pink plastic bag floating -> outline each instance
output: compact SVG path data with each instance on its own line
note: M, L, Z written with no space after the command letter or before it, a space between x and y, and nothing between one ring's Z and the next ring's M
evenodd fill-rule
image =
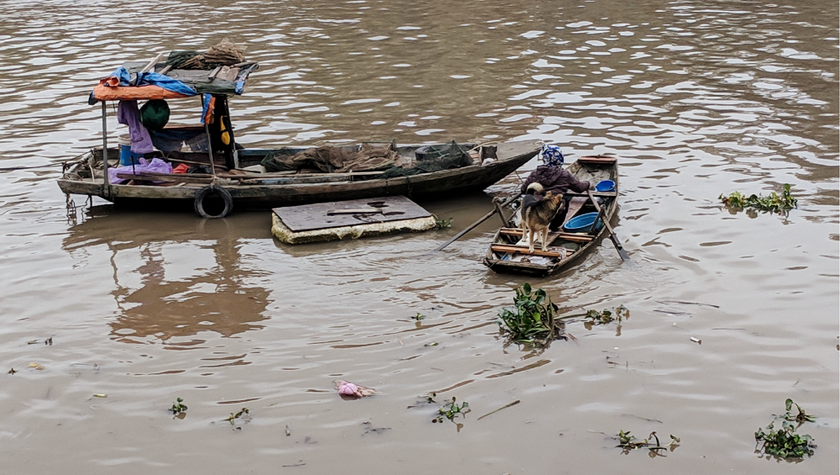
M366 387L342 380L335 380L334 383L339 395L350 398L359 398L368 396L372 396L376 391L372 388Z

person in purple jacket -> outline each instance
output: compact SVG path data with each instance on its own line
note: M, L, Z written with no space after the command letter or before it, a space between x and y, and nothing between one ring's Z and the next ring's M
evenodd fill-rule
M539 200L550 190L554 195L563 194L569 191L584 193L590 188L590 182L579 180L567 170L563 168L564 158L558 147L545 144L541 153L544 164L537 167L526 179L521 188L521 193L526 194L529 184L538 183L542 186L542 190L535 194ZM552 222L552 230L562 224L565 216L568 203L571 197L566 196L564 207Z

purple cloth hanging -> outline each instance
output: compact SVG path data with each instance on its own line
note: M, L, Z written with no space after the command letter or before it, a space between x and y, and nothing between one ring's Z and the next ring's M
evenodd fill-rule
M149 132L142 124L140 120L140 113L136 100L119 100L117 116L119 124L128 125L132 152L142 154L152 152L154 148Z

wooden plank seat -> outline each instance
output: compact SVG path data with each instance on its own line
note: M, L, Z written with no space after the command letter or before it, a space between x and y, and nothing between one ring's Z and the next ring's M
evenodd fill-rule
M616 197L617 193L614 191L592 191L592 195L597 197L612 198ZM588 197L588 193L584 192L585 193L580 193L569 191L564 193L565 196L582 197Z
M509 245L501 244L492 244L490 249L494 252L507 253L518 253L549 257L564 258L574 253L574 251L567 249L550 248L546 251L542 251L541 247L536 247L533 252L528 252L528 246Z
M567 233L558 231L549 233L549 242L552 242L557 239L560 238L564 240L572 242L585 243L593 240L593 236L582 233ZM502 228L500 232L503 234L522 237L524 229L519 228Z

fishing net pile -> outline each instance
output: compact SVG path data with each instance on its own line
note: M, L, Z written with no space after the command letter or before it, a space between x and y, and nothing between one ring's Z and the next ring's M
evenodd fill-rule
M204 54L197 51L172 51L169 55L165 64L173 69L204 70L209 69L213 69L220 66L229 66L244 62L244 50L225 38L222 41L208 49Z
M454 140L448 144L423 146L415 152L416 158L415 165L410 168L396 167L388 169L383 173L382 178L390 178L404 176L410 176L425 173L473 165L472 159L467 152L460 147Z
M300 152L285 148L278 149L264 158L261 162L268 172L314 169L330 173L339 173L369 171L384 171L382 178L402 177L472 165L473 161L469 154L454 141L447 144L422 146L416 150L412 167L397 166L398 161L403 162L394 143L378 144L366 143L357 151L342 147L323 146L310 148Z

